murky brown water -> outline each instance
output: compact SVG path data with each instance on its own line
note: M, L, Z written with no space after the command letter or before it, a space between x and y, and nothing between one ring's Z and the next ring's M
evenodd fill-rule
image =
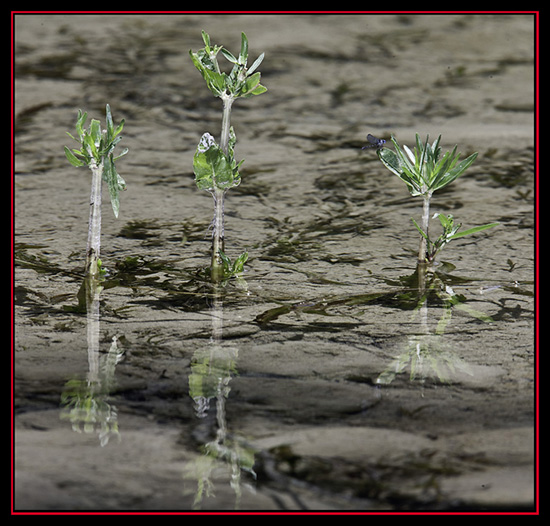
M534 317L533 18L526 15L376 15L155 15L16 15L15 332L15 510L292 510L529 509L534 503ZM251 58L265 51L261 82L270 90L262 96L235 102L232 119L237 135L237 156L244 159L241 186L229 192L226 204L226 249L232 258L246 249L250 255L244 283L232 282L217 296L196 274L209 263L208 227L212 217L211 197L194 186L191 157L203 132L219 135L221 108L190 61L187 50L201 47L200 29L208 31L213 41L238 50L241 30L249 36ZM383 168L372 151L361 151L367 132L412 144L415 133L443 136L444 149L458 143L465 154L479 150L478 160L466 174L433 199L432 210L453 214L466 227L499 220L501 226L448 245L426 302L415 286L414 273L418 236L409 219L421 215L421 202L410 198L403 184ZM110 274L88 315L78 301L87 232L89 173L69 166L62 151L80 108L103 121L105 102L110 104L116 121L126 119L122 145L131 150L117 165L128 184L117 221L105 200L101 256Z

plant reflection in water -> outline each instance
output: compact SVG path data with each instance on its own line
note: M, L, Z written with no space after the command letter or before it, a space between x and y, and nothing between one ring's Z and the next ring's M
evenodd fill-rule
M413 320L420 316L419 329L408 336L408 344L406 350L398 354L384 371L376 379L377 385L388 385L400 374L410 368L410 380L424 380L428 377L435 377L439 381L445 383L451 381L455 372L470 374L470 367L447 346L443 337L454 310L459 310L487 324L493 321L490 316L473 308L468 304L465 296L455 293L452 287L453 281L466 282L466 279L456 278L445 272L455 269L453 265L448 263L442 264L439 273L426 264L420 263L412 275L401 277L398 281L385 279L386 284L396 285L397 289L387 292L374 292L350 295L334 298L287 304L267 310L256 317L256 322L265 327L287 313L299 316L304 314L329 316L343 307L363 307L367 305L392 305L401 311L413 310ZM435 304L442 305L443 312L438 320L435 331L431 332L429 326L429 315Z
M212 410L211 401L215 400L215 431L213 439L204 443L201 448L203 454L187 464L184 470L184 479L197 481L193 509L201 509L205 497L214 496L214 477L218 478L221 472L229 473L230 485L235 494L235 509L239 509L242 492L241 472L245 472L256 478L253 468L255 460L255 451L242 439L230 433L227 426L226 413L226 403L230 390L230 383L233 376L237 374L236 364L238 356L238 348L224 344L222 340L223 326L223 302L217 286L211 311L212 323L212 335L208 346L195 352L192 360L189 381L189 394L195 404L195 410L197 418L206 419Z
M109 394L113 389L116 365L122 360L123 353L116 336L112 337L112 342L108 352L102 356L100 352L99 338L100 332L100 319L99 306L102 287L99 281L91 276L84 279L79 295L81 306L86 308L87 318L87 336L89 369L86 379L74 379L68 380L61 395L61 404L62 408L60 418L71 422L73 431L80 433L97 433L102 447L108 444L109 440L114 437L120 440L117 409L107 401Z
M443 279L425 265L419 264L415 273L410 277L409 281L418 280L418 296L417 303L413 311L413 318L420 316L419 333L408 336L408 347L406 351L399 354L383 372L376 378L376 383L380 385L390 384L397 376L409 369L409 377L410 381L419 380L424 383L427 378L434 378L443 383L449 383L458 371L472 375L470 366L454 352L446 348L443 336L452 317L453 309L461 310L484 322L493 322L492 318L484 313L474 309L465 303L465 298L455 293L451 286L445 284ZM429 300L437 299L442 304L443 312L437 323L435 330L431 333L429 325Z

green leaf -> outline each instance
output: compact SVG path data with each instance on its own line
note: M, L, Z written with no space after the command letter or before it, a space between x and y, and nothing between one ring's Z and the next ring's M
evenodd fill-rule
M268 89L264 86L260 84L258 84L255 89L254 89L245 95L243 96L246 98L253 96L259 95L266 92L267 90Z
M66 132L67 135L72 139L78 142L80 142L80 140L75 138L70 132Z
M82 109L78 111L76 126L76 129L78 134L80 138L81 141L84 134L84 125L87 118L87 112L82 113Z
M433 154L433 158L434 162L437 162L440 156L441 149L439 145L441 139L441 135L439 135L438 138L434 142L431 147Z
M396 152L401 171L406 173L409 178L414 182L415 187L420 187L422 183L421 176L417 174L415 167L415 162L410 160L409 155L404 153L394 136L392 135L391 139L394 144L396 148ZM387 148L384 148L378 151L387 151ZM410 152L410 151L407 147L407 151Z
M250 76L260 65L264 58L265 54L266 53L262 53L247 70L247 76Z
M218 73L206 68L202 68L201 72L206 82L209 89L214 95L219 96L223 94L226 90L226 75L223 73Z
M85 134L83 137L83 144L87 149L91 158L92 157L97 161L95 162L99 162L99 158L97 149L95 145L95 143L91 135Z
M229 272L231 268L231 262L229 257L225 255L225 253L220 249L218 252L221 260L222 260L224 267L224 272Z
M78 167L84 166L87 164L86 163L78 159L69 148L65 146L64 148L65 152L65 154L68 160L73 166Z
M223 268L224 278L228 279L242 273L244 269L244 266L248 258L248 252L245 252L238 256L234 263L232 265L230 258L221 250L218 252L223 264Z
M205 133L201 139L194 156L193 163L196 184L199 189L213 191L216 189L224 190L235 186L240 182L240 178L236 177L231 162L215 142L211 134Z
M415 136L416 145L415 166L415 171L419 174L423 173L422 172L423 163L425 155L425 146L421 143L419 134L417 133ZM429 136L427 136L426 145L428 142Z
M126 148L116 157L114 157L113 161L116 161L128 153L129 149L127 148Z
M458 155L454 160L452 164L453 168L445 173L434 181L432 189L434 191L442 188L446 186L452 182L457 178L474 162L477 157L478 153L476 152L460 163L454 167L458 159Z
M236 64L238 63L238 59L230 52L227 49L223 48L220 50L227 60L234 64Z
M475 227L474 227L459 233L457 233L451 236L450 239L457 239L486 229L491 228L500 224L500 223L496 222Z
M190 50L190 56L195 66L201 74L206 82L209 89L215 96L219 96L225 92L226 88L226 75L223 73L219 73L215 70L215 66L208 55L203 52L194 53Z
M235 261L234 265L233 266L233 273L236 274L242 273L244 269L244 265L248 259L248 252L245 251L245 252L238 257Z
M203 41L208 51L210 48L210 39L209 34L202 30L201 32Z
M122 138L123 137L118 137L109 143L105 143L104 139L102 142L102 149L99 151L99 155L105 157L111 154L113 151L115 147Z
M118 218L120 205L119 202L119 192L126 189L126 184L123 178L117 173L112 156L104 161L103 178L107 183L111 201L113 211L116 218Z
M253 95L253 91L260 85L260 80L261 76L260 72L256 72L256 73L245 79L239 92L238 95L244 97L248 97Z
M109 143L114 137L114 126L109 104L107 104L106 107L106 112L107 134L107 139Z
M100 146L102 137L101 126L100 120L92 119L90 126L90 129L89 134L93 140L96 147L97 149Z
M448 230L452 228L454 221L454 219L452 215L446 216L445 215L440 213L436 213L433 218L437 217L439 219L442 226L444 230Z
M432 188L436 188L439 183L445 175L454 165L456 163L457 157L455 157L456 145L453 152L446 152L443 157L436 164L433 170L430 186Z
M231 126L229 131L228 146L228 156L227 156L230 161L233 172L233 186L238 186L240 183L240 175L238 171L244 160L241 160L237 165L234 155L234 147L236 143L236 136L233 125Z
M377 152L379 158L386 168L399 177L401 177L402 172L401 165L397 156L396 153L389 149L385 148L380 148Z
M114 133L113 138L117 136L122 130L124 126L125 122L125 119L122 119L120 123L116 129Z
M466 170L476 159L478 155L478 152L475 152L466 159L460 163L454 168L449 172L450 176L454 180Z
M248 56L248 40L244 32L242 32L241 37L241 47L239 56L238 63L242 65L246 65Z
M414 219L415 218L411 218L412 221L415 226L422 236L429 242L430 242L429 238L427 235L421 228Z
M379 158L382 162L389 170L400 178L407 186L412 196L414 196L422 194L419 184L416 180L414 173L411 169L414 169L408 159L405 159L405 154L398 148L399 155L387 148L380 148L377 153Z

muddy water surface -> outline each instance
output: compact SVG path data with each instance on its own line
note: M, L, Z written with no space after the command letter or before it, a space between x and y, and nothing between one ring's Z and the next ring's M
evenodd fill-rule
M15 510L292 510L531 509L534 489L534 312L533 21L532 16L241 15L16 15L15 148ZM250 256L243 282L232 281L216 293L200 276L209 261L212 197L194 187L191 158L203 132L219 135L221 107L192 65L187 50L201 47L200 29L210 32L213 41L237 52L242 30L249 36L251 58L265 51L261 81L270 90L262 96L235 102L232 119L237 135L237 158L244 158L241 186L229 192L226 204L226 249L231 258L246 249ZM443 136L444 149L458 143L465 155L479 150L478 160L461 178L433 198L432 210L452 214L466 227L498 220L499 227L451 243L421 289L414 269L419 236L409 219L420 216L421 204L379 163L373 150L362 150L367 132L412 144L415 133ZM92 290L87 309L81 289L88 216L89 172L69 166L62 152L80 107L102 121L107 101L116 120L126 119L122 144L131 151L117 166L128 184L117 220L105 199L101 256L109 272L101 290Z

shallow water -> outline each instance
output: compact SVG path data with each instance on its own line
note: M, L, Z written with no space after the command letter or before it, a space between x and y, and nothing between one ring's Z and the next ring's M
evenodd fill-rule
M531 509L534 495L534 316L533 19L525 15L446 16L56 15L20 15L16 17L15 300L15 510L378 510ZM221 105L208 91L186 52L201 47L200 29L230 49L238 48L240 31L247 32L252 57L265 51L261 82L270 90L260 97L236 102L231 120L237 134L237 156L244 159L241 185L228 193L226 205L226 249L232 258L246 249L250 255L243 282L232 281L217 293L199 277L209 258L212 197L194 187L191 158L203 131L219 134ZM449 244L424 293L419 291L414 269L419 237L409 220L420 215L421 205L378 161L374 152L361 150L368 132L411 144L415 133L443 136L444 149L458 143L465 154L479 150L479 158L464 176L433 198L432 210L452 214L467 227L499 220L499 227ZM80 107L103 121L107 101L116 120L126 119L122 145L131 151L116 165L128 184L117 221L105 200L101 257L110 273L88 310L80 293L87 231L89 179L86 170L70 167L62 153Z

